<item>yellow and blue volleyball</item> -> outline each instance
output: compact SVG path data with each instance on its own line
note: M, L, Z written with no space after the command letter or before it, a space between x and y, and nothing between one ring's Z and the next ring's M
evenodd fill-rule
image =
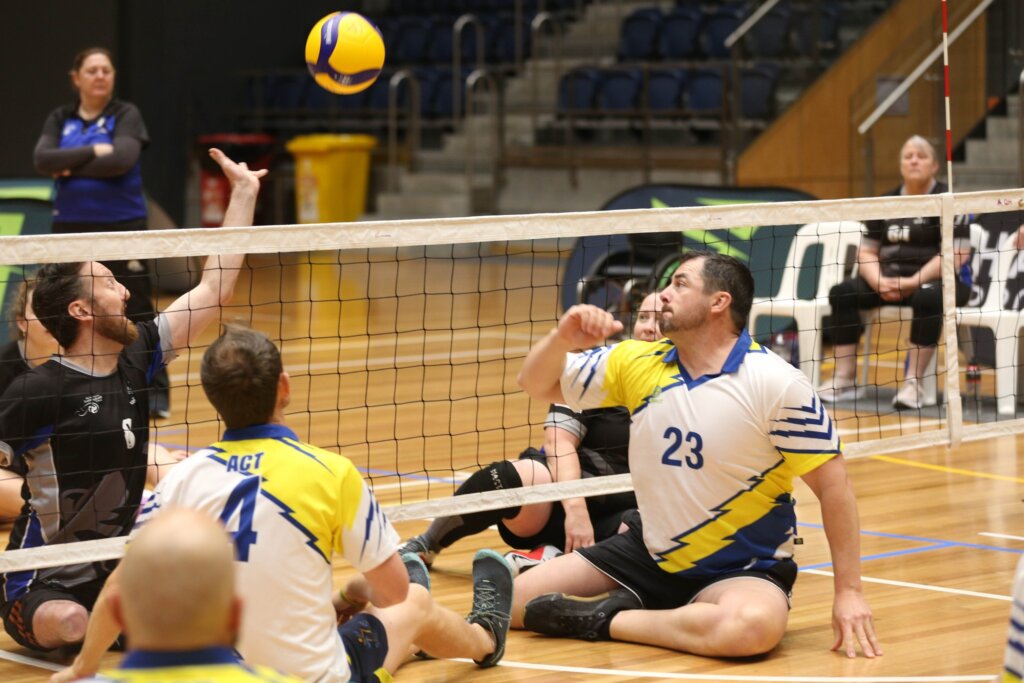
M335 12L324 17L313 26L306 41L305 56L307 65L317 84L331 92L339 94L354 94L366 89L377 79L384 64L385 50L382 35L374 24L359 14L351 12Z

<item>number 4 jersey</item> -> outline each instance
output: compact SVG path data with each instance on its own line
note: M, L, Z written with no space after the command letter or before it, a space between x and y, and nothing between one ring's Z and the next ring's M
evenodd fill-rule
M840 453L840 441L831 419L803 374L755 342L743 331L719 373L691 378L679 361L676 349L667 339L659 342L628 341L568 356L560 387L567 403L576 410L622 405L631 412L629 461L648 550L666 572L710 576L742 569L766 569L780 559L791 557L796 524L792 495L793 477L809 472Z
M332 604L333 587L331 559L336 551L362 573L378 566L396 552L399 538L353 464L343 456L300 442L292 431L283 425L268 424L226 431L222 441L198 452L175 467L158 486L139 518L139 527L162 508L180 506L201 510L222 521L235 541L239 592L243 600L243 625L237 649L248 663L268 666L313 681L349 681L349 671Z

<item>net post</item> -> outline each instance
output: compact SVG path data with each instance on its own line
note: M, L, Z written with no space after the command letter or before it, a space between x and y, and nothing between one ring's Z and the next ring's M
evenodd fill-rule
M941 194L940 222L941 242L941 274L943 290L943 328L946 347L945 359L946 369L946 380L945 395L947 407L947 424L950 448L957 448L961 443L963 428L963 420L959 376L960 371L956 305L955 256L953 247L954 207L954 197L951 192Z

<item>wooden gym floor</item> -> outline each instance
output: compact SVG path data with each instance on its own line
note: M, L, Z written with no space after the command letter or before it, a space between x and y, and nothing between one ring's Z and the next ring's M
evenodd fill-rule
M538 443L544 408L517 391L514 378L530 341L550 329L557 309L556 259L496 256L452 262L403 254L404 260L392 263L393 253L347 255L339 268L333 254L313 255L314 266L299 259L252 257L224 319L244 320L282 340L286 367L295 379L291 424L303 439L343 452L365 471L384 506L450 496L456 481L481 462L515 457L525 446ZM804 484L797 482L801 577L796 585L788 632L781 645L765 657L734 661L697 657L639 645L552 639L513 631L501 666L483 671L463 661L412 661L398 673L399 680L575 681L678 680L717 681L984 681L999 673L1007 628L1013 572L1024 548L1021 485L1024 480L1024 437L1009 436L963 445L955 451L933 448L849 460L861 514L863 577L885 653L882 658L852 660L830 651L832 586L827 545L816 500ZM153 438L170 447L198 448L218 438L219 428L198 384L199 348L171 365L174 415L156 427ZM479 547L506 550L496 531L490 530L457 544L437 559L432 576L434 597L461 614L470 609L470 558ZM936 419L861 409L856 413L838 410L833 414L847 443L943 427ZM46 680L55 664L19 647L0 634L0 681L19 683ZM893 382L901 357L892 349L900 332L892 325L882 330L882 352L872 369L877 383ZM427 521L396 523L403 539L423 530ZM339 584L351 572L339 559L334 568ZM110 654L106 663L115 665L120 655ZM396 470L415 474L399 480ZM981 391L992 391L987 376Z

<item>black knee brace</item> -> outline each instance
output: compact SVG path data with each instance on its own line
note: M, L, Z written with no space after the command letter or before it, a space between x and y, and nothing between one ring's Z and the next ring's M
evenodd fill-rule
M432 536L437 539L441 547L445 548L462 538L478 533L499 522L503 519L510 519L519 514L520 506L452 516L435 520L431 525L430 531ZM458 487L455 495L462 495L522 487L522 480L512 463L507 461L497 461L477 471Z

